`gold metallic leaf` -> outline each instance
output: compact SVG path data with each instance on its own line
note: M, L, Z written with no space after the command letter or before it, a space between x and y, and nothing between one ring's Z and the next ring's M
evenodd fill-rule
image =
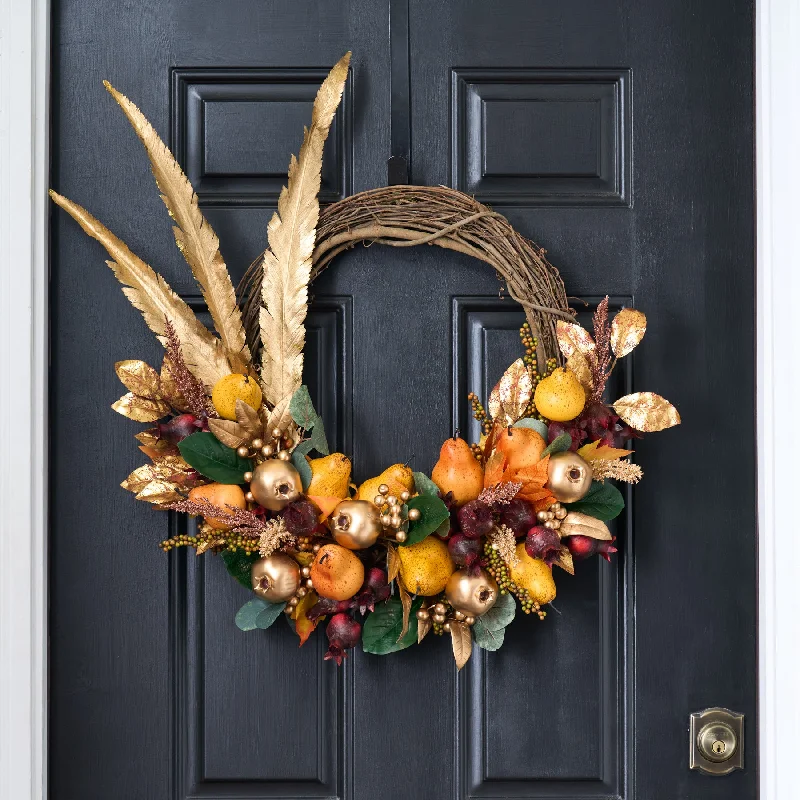
M183 495L178 492L175 484L165 481L152 481L136 495L136 500L144 500L150 503L158 505L177 501L183 499Z
M583 328L579 325L562 320L558 320L556 324L557 340L562 354L566 360L576 351L581 353L586 356L592 353L595 348L595 343L591 335Z
M230 420L210 418L208 421L209 430L221 443L231 448L235 449L245 443L249 438L248 431L236 422Z
M324 144L341 98L348 71L350 56L349 51L333 68L319 89L313 106L311 126L307 129L297 158L291 157L288 174L288 182L279 195L278 208L268 226L269 249L264 254L260 332L263 346L262 363L262 383L266 401L274 406L301 386L309 281L319 208L319 195Z
M628 395L613 402L613 407L617 414L631 427L642 432L650 432L659 431L680 424L680 417L676 408L664 398L654 393L648 392L642 392Z
M249 366L250 354L246 344L241 314L236 302L235 291L220 251L218 237L199 209L198 199L190 183L173 156L139 108L111 85L108 81L104 81L105 87L118 103L142 142L150 159L154 175L163 200L171 216L177 224L173 229L178 247L184 256L200 286L215 327L220 336L233 371L246 373Z
M427 619L418 620L417 635L417 641L419 645L422 641L432 628L432 623L430 617L426 618Z
M585 536L601 540L610 541L612 537L610 530L603 521L580 512L576 512L572 511L563 519L558 530L559 535L562 537L577 535Z
M571 575L574 575L574 564L573 557L568 548L562 547L557 560L554 563Z
M156 400L161 399L159 374L143 360L124 360L115 363L115 371L119 379L128 390L139 396Z
M593 389L593 380L591 367L588 358L581 352L576 350L566 359L566 366L578 379L581 384L588 393Z
M169 405L164 401L145 398L130 392L110 406L120 414L138 422L154 422L166 416L170 410Z
M472 638L469 626L460 622L454 620L450 620L450 629L453 653L458 671L465 665L471 656L472 646Z
M611 447L607 445L602 445L600 440L589 443L581 447L577 452L583 459L589 462L600 460L608 460L621 458L633 453L632 450Z
M123 287L123 292L134 307L141 312L147 325L164 344L165 320L169 319L175 327L187 365L194 375L207 386L212 387L218 380L231 372L222 343L196 317L191 309L152 268L140 259L117 237L82 207L51 190L50 195L54 202L70 214L88 235L102 244L113 260L107 263Z
M391 544L387 543L387 577L389 584L397 577L399 570L399 558L395 549Z
M238 423L253 437L258 437L262 435L263 431L263 427L262 422L257 411L250 406L241 399L237 399L235 405L235 413Z
M283 433L292 421L292 416L290 410L290 403L293 395L288 395L279 401L271 412L264 427L266 431L271 433L274 429L278 429Z
M634 309L624 309L616 314L611 327L611 346L614 353L617 358L623 357L632 351L641 341L646 331L646 315Z
M184 412L191 410L176 383L171 368L169 358L165 356L163 360L160 374L161 388L161 396L175 409Z
M401 578L398 575L396 582L401 601L403 611L402 624L402 628L396 642L400 642L408 632L412 602L411 596L404 585Z
M493 420L499 422L505 427L511 426L524 415L533 393L533 382L530 373L522 359L517 359L505 372L491 392L488 402L488 410Z
M148 464L135 469L120 485L122 488L137 494L145 488L155 477L153 472L152 465Z

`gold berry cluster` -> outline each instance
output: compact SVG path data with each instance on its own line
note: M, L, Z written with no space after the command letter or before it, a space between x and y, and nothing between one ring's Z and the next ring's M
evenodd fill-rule
M404 490L398 496L390 494L389 485L381 484L378 489L379 494L374 497L373 502L379 511L381 524L396 541L401 543L406 541L408 534L401 528L404 524L403 513L403 505L411 498L410 491ZM418 509L408 509L408 520L413 521L420 519L421 513Z
M263 438L257 437L239 446L236 451L241 458L253 459L258 463L269 458L276 458L287 461L291 458L289 450L294 443L291 437L287 436L278 428L274 428L270 433L270 438L266 441L266 433Z
M564 520L568 512L561 504L557 502L551 505L547 511L539 511L536 518L541 522L544 527L557 531L561 525L561 521Z
M450 622L455 621L460 622L468 626L472 626L475 621L475 617L454 609L447 603L440 600L431 607L423 607L418 610L416 614L418 620L423 621L431 620L433 634L440 635L451 630Z

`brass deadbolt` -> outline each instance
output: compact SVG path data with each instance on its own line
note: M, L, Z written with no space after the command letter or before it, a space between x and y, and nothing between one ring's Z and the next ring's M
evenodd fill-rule
M743 715L721 708L711 708L690 715L690 768L699 770L711 775L725 775L738 768L743 768Z

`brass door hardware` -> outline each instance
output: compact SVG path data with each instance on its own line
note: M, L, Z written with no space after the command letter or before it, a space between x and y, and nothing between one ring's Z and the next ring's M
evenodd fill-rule
M719 776L728 774L734 770L743 768L744 724L744 715L736 713L724 708L717 707L690 714L690 769L696 769L711 775Z

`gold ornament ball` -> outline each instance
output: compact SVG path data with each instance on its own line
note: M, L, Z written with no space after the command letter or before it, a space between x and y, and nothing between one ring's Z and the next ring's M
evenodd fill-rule
M279 460L269 460L258 465L254 471L252 480L250 484L250 490L258 503L271 511L279 511L299 498L302 491L302 484L300 476L294 466Z
M248 491L245 495L245 500L250 503L255 502L255 499L253 493Z
M577 502L587 494L592 484L592 467L580 456L575 452L567 451L551 454L548 465L548 479L547 486L558 501L566 503ZM545 518L552 519L554 515Z
M414 521L418 521L421 517L421 510L413 508L408 511L408 516L409 520Z
M437 614L442 615L446 613L446 607L442 602L434 604L434 612Z
M443 629L446 633L451 631L451 625L448 621L443 624Z
M251 447L256 450L260 449L263 445L263 441L259 438L254 438L251 443Z
M400 493L400 499L404 502L406 502L410 499L411 495L407 490L405 490Z
M331 528L333 537L338 544L351 550L359 550L367 548L373 545L379 536L381 529L380 515L374 504L364 500L345 500L337 505L331 517Z
M300 581L300 566L289 556L282 553L275 553L254 563L251 569L251 581L254 592L268 602L274 603L289 600L298 589Z
M289 452L284 450L284 451L279 452L276 457L280 460L285 462L289 461L291 457L289 453Z
M445 616L442 614L434 614L433 617L433 621L439 624L442 624L445 620Z
M247 472L245 472L243 476L243 480L248 483L252 480L254 474L250 471Z
M373 502L376 506L380 507L381 506L385 503L385 498L381 495L377 495L377 496L373 498Z
M475 621L475 617L471 615L469 615L465 617L464 621L466 625L471 626L473 625Z
M387 503L391 506L396 505L397 503L397 498L393 495L388 495L386 498L386 503Z
M389 491L389 488L387 484L380 484L378 490L381 495L387 495Z
M249 450L246 446L242 445L237 448L237 455L243 458L246 458L249 454Z
M272 456L274 452L274 448L272 445L266 444L261 449L262 454L268 457Z
M430 615L428 611L423 609L421 609L416 612L417 619L421 620L425 620L429 619Z
M279 428L274 428L272 431L272 437L277 439L281 437L282 433L281 429Z
M307 590L305 587L301 587L296 591L297 597L301 598L305 596L307 594Z
M301 574L303 578L308 578L310 575L310 567L306 566L303 566L301 570Z
M454 617L457 621L461 621L465 620L465 616L466 616L463 612L456 610L454 613Z
M405 542L407 538L407 534L406 533L402 531L398 531L396 535L396 541L400 543L401 543Z
M490 610L496 602L499 595L499 588L493 577L481 569L477 575L472 575L469 569L461 569L451 574L445 589L445 594L451 606L467 615L480 616Z

